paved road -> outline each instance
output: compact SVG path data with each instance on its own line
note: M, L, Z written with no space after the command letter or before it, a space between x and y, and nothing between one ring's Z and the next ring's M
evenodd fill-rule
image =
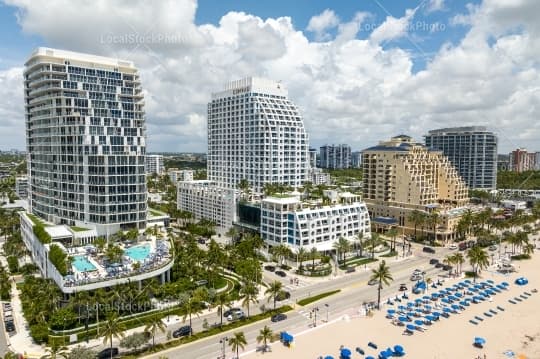
M329 297L313 305L305 307L300 307L288 313L288 317L285 321L278 323L271 323L270 319L237 329L243 331L249 344L248 349L254 349L259 330L265 325L269 325L275 333L286 329L293 333L308 330L313 323L313 319L309 319L309 312L315 306L319 307L317 322L321 324L321 320L326 320L327 313L325 304L328 304L328 317L330 321L337 318L345 313L354 314L361 308L363 303L375 301L377 297L376 286L370 286L366 284L371 272L360 269L358 272L338 277L296 289L292 293L290 304L308 296L336 289L342 289L341 293ZM410 288L412 283L409 278L413 269L419 268L426 272L426 276L436 280L439 275L445 275L446 273L428 264L428 256L421 255L421 250L419 254L397 262L393 258L388 261L391 266L391 270L394 280L390 286L381 291L382 298L397 295L399 284L404 283ZM222 346L219 342L219 337L213 337L178 347L162 353L150 356L147 358L158 358L161 354L169 357L198 358L204 359L217 358L221 355ZM202 318L194 320L193 326L195 331L200 330ZM437 252L437 257L442 257L450 250L442 249ZM165 340L165 335L156 336L156 342ZM252 310L252 314L258 312L258 308ZM231 355L228 347L226 347L227 355ZM214 313L211 318L219 319ZM231 335L233 331L222 336Z

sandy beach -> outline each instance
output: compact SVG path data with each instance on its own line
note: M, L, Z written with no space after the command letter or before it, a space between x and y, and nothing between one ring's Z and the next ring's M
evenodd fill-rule
M272 352L264 353L246 352L242 357L289 358L317 358L328 355L339 358L341 345L353 351L352 358L361 358L371 355L377 358L379 352L397 344L403 346L406 353L405 358L424 359L467 359L486 358L490 359L503 358L521 358L536 359L540 358L540 316L538 312L540 305L540 293L533 293L532 290L540 287L540 255L534 255L533 259L514 263L519 271L507 276L484 270L479 281L492 280L497 284L506 281L510 284L507 290L492 297L492 301L485 301L478 304L472 304L459 314L451 314L449 318L442 318L431 325L424 325L426 332L416 332L412 335L404 335L404 327L394 325L386 317L386 309L396 306L388 306L377 312L372 317L360 316L355 317L343 316L337 320L313 329L307 329L302 333L294 333L294 343L290 349L278 342L272 343ZM472 345L476 336L485 338L486 343L482 349L477 348ZM508 300L522 294L526 292L532 294L512 305ZM522 276L529 280L529 284L522 286L515 285L513 280ZM476 316L483 318L476 326L468 321ZM463 279L446 280L444 287L452 285ZM498 313L489 318L483 314L491 309ZM365 351L364 357L354 351L357 346ZM377 344L378 350L368 347L368 341ZM512 356L504 353L510 350L516 355ZM503 307L505 311L497 310L497 306ZM438 291L441 287L426 292ZM411 296L414 299L420 296Z

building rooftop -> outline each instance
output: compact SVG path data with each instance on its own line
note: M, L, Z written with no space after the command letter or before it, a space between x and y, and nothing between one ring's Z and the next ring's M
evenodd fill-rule
M55 226L51 226L45 227L45 229L52 239L56 238L65 237L71 237L73 234L69 231L67 227L63 225L59 225Z
M485 126L465 126L467 127L462 127L444 128L432 130L428 131L429 135L439 135L446 134L459 133L480 132L489 132Z
M126 67L135 68L134 63L131 61L117 59L113 58L94 55L64 50L48 48L44 47L40 47L35 50L32 53L29 60L25 64L26 67L33 61L35 57L49 57L73 60L78 60L84 62L94 63L101 64L105 64L110 66L121 67Z

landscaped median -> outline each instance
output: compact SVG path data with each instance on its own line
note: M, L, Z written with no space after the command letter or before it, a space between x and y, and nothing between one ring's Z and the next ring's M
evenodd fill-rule
M360 257L362 258L357 258L349 259L345 261L345 264L341 264L343 263L341 260L339 268L343 270L347 269L349 267L354 267L363 265L368 264L374 262L378 260L377 258L368 258Z
M302 299L297 302L297 304L303 306L307 305L324 298L340 292L342 290L340 289L336 290L322 293L314 296Z
M147 355L169 349L201 339L210 337L228 331L249 325L269 318L275 314L287 312L294 309L290 306L286 305L276 309L262 313L237 321L227 324L225 324L221 327L212 328L202 332L196 333L190 336L170 340L165 343L156 344L154 347L148 347L122 356L122 358L138 358L143 355Z

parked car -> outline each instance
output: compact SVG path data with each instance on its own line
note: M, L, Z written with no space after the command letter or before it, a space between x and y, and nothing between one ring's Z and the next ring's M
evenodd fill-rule
M457 244L453 243L449 245L449 249L454 250L456 250L458 248Z
M11 332L15 331L15 326L13 321L9 321L5 323L5 327L7 332Z
M371 279L368 281L368 285L374 285L379 283L379 281L375 279Z
M275 274L281 277L286 277L287 274L283 271L281 270L277 270L279 271L275 271Z
M111 348L107 348L103 350L98 353L98 359L108 359L112 357L115 357L119 355L119 350L117 347L113 347Z
M413 271L413 275L418 275L422 273L423 271L420 269L416 269Z
M468 247L467 243L465 242L460 242L458 246L459 250L462 251L467 249Z
M206 240L204 238L200 238L196 241L200 244L206 244Z
M240 308L231 308L229 309L223 313L223 316L226 317L230 316L232 313L242 311L242 309Z
M173 332L173 334L172 334L174 338L177 338L185 336L192 334L192 328L188 325L184 326L183 326Z
M426 247L428 246L424 247L423 248L423 252L434 254L435 253L435 249L431 247Z
M433 259L430 259L429 264L433 265L437 265L435 264L439 263L439 260L435 258L431 258Z
M399 291L407 291L408 289L406 285L407 284L400 284L399 289Z
M491 245L488 249L491 251L493 251L497 250L497 246L495 245Z
M417 274L413 274L410 278L411 281L418 281L422 279L422 276Z
M354 267L347 267L346 272L347 273L352 273L356 271L356 268Z
M276 267L271 265L266 265L265 267L264 265L264 269L270 271L270 272L274 272L276 269Z
M274 322L278 322L287 319L287 315L283 313L279 313L277 314L276 314L271 317L271 321Z
M452 270L452 266L450 265L443 265L442 268L444 271L448 271Z
M227 316L227 320L230 321L240 320L245 318L245 315L243 311L239 311L237 312L233 312L231 315Z
M435 268L441 268L445 265L443 263L439 262L435 264Z

